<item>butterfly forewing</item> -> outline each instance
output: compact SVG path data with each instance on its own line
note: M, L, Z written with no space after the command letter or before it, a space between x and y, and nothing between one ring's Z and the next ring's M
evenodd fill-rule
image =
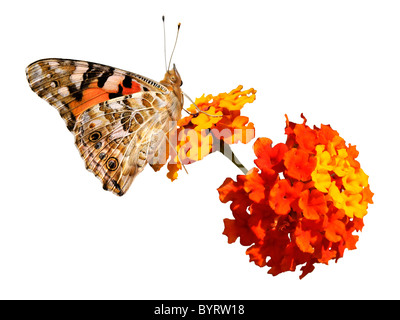
M73 130L76 120L84 110L99 103L118 97L131 94L138 92L153 91L164 93L169 92L166 88L155 81L134 73L92 62L60 59L44 59L33 63L27 67L26 72L28 81L33 91L59 110L60 114L66 122L68 129Z

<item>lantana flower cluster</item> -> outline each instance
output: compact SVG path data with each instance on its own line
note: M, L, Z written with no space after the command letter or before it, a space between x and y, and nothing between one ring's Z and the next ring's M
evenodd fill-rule
M370 190L367 176L356 159L359 154L355 146L346 144L344 139L328 125L311 128L304 121L301 125L286 120L286 128L287 142L273 145L269 138L258 138L254 144L255 160L256 167L248 171L247 175L238 175L236 181L228 177L218 189L220 200L224 203L231 202L230 206L234 219L224 219L225 228L223 233L228 237L228 242L233 244L239 237L241 245L250 247L245 252L255 264L261 267L268 266L270 274L276 275L286 271L293 271L301 264L301 278L313 271L315 262L327 264L332 259L337 260L342 257L346 249L355 249L358 237L355 233L362 230L364 217L367 213L368 204L372 203L373 194Z
M169 171L167 177L174 181L178 176L178 171L182 169L182 165L187 165L202 159L219 148L219 140L223 140L226 144L234 144L240 142L247 143L255 137L254 123L250 122L248 117L241 115L241 110L246 103L252 103L255 99L256 90L252 88L247 90L242 90L243 86L239 86L228 93L221 93L216 96L211 95L203 96L196 98L195 103L200 110L204 111L204 113L198 111L196 107L192 104L187 110L192 114L179 120L177 124L178 128L169 139L169 141L175 141L174 146L174 150L169 150L170 160L167 166Z

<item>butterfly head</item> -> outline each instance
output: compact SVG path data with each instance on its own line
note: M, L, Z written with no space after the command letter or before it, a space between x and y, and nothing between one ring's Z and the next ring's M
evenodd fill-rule
M183 97L182 93L181 88L180 88L183 83L179 74L176 68L175 64L173 64L173 68L170 70L166 72L164 79L160 81L161 84L165 86L177 96L181 103L183 103Z

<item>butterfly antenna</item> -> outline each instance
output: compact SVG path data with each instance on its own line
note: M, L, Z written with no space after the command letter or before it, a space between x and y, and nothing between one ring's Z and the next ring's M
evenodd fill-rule
M198 112L199 112L211 117L222 117L222 115L213 115L206 112L200 109L196 104L187 94L182 91L183 95L194 105ZM185 109L184 110L190 115L196 115L191 113Z
M171 55L168 66L167 70L169 70L172 59L177 43L179 32L181 24L182 23L178 23L178 27L177 31L176 38L172 53L171 54Z
M165 22L165 17L163 14L162 18L163 24L164 40L164 56L165 64L166 72L168 72L167 64L166 51L166 39Z

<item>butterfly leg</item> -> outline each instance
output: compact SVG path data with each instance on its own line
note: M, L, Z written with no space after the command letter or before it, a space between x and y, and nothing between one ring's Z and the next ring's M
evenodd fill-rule
M200 109L196 104L186 93L182 92L187 99L193 104L198 111L197 113L193 113L192 113L185 109L182 109L190 115L194 116L198 115L198 113L202 113L208 116L213 117L222 117L222 115L213 115L206 112Z

